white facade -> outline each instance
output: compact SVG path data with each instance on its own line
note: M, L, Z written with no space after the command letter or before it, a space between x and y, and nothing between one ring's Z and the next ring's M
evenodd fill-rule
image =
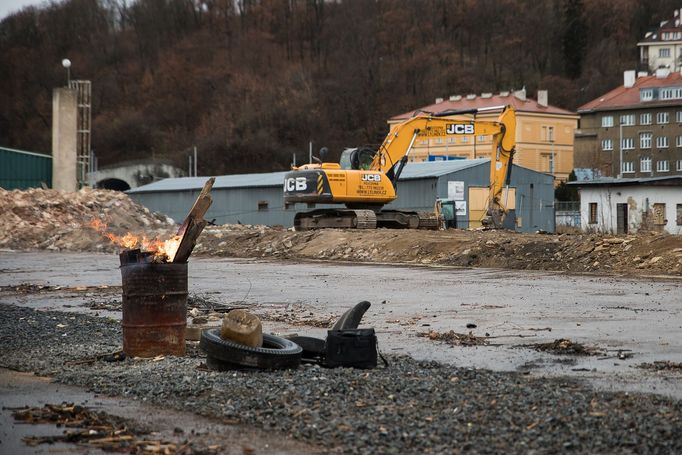
M682 235L682 185L670 186L640 184L636 185L585 185L580 187L581 213L581 230L616 234L625 232L618 225L618 204L626 204L627 217L627 233L634 233L643 228L651 230L660 230L677 235ZM624 206L620 206L621 213Z

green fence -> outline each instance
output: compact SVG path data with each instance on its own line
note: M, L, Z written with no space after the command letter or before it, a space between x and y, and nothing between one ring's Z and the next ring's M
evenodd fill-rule
M52 182L52 156L1 147L0 148L0 187L7 190L46 186L51 188Z

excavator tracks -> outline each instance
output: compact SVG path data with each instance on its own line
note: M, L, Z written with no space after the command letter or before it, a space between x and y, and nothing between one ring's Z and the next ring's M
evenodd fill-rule
M294 227L296 231L300 231L313 229L336 228L367 229L375 229L377 226L377 218L374 211L370 210L330 209L319 209L313 211L297 213L294 219Z
M393 229L422 229L437 230L439 226L439 219L435 213L427 212L417 212L393 210L376 211L365 209L320 209L312 211L297 213L294 220L294 228L298 231L329 228L364 229L374 229L378 227Z

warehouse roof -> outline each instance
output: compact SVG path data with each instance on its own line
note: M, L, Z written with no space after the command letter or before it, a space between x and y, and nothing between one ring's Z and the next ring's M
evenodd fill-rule
M437 177L468 168L489 163L489 159L478 159L474 160L459 160L428 162L411 162L406 165L399 180L406 180ZM283 185L285 172L273 172L271 173L241 174L217 176L213 187L214 189L227 188L272 187ZM181 178L168 178L129 190L128 193L162 192L185 190L200 190L208 179L208 177L183 177Z
M593 180L568 182L567 184L580 187L605 186L625 186L642 185L665 186L682 186L682 175L674 175L672 176L655 177L633 178L622 178L606 177Z

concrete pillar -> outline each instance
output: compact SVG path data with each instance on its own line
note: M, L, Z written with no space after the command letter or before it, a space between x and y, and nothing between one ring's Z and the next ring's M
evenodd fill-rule
M52 141L53 172L52 177L52 185L54 189L69 191L77 191L77 91L65 87L54 89L53 96Z

